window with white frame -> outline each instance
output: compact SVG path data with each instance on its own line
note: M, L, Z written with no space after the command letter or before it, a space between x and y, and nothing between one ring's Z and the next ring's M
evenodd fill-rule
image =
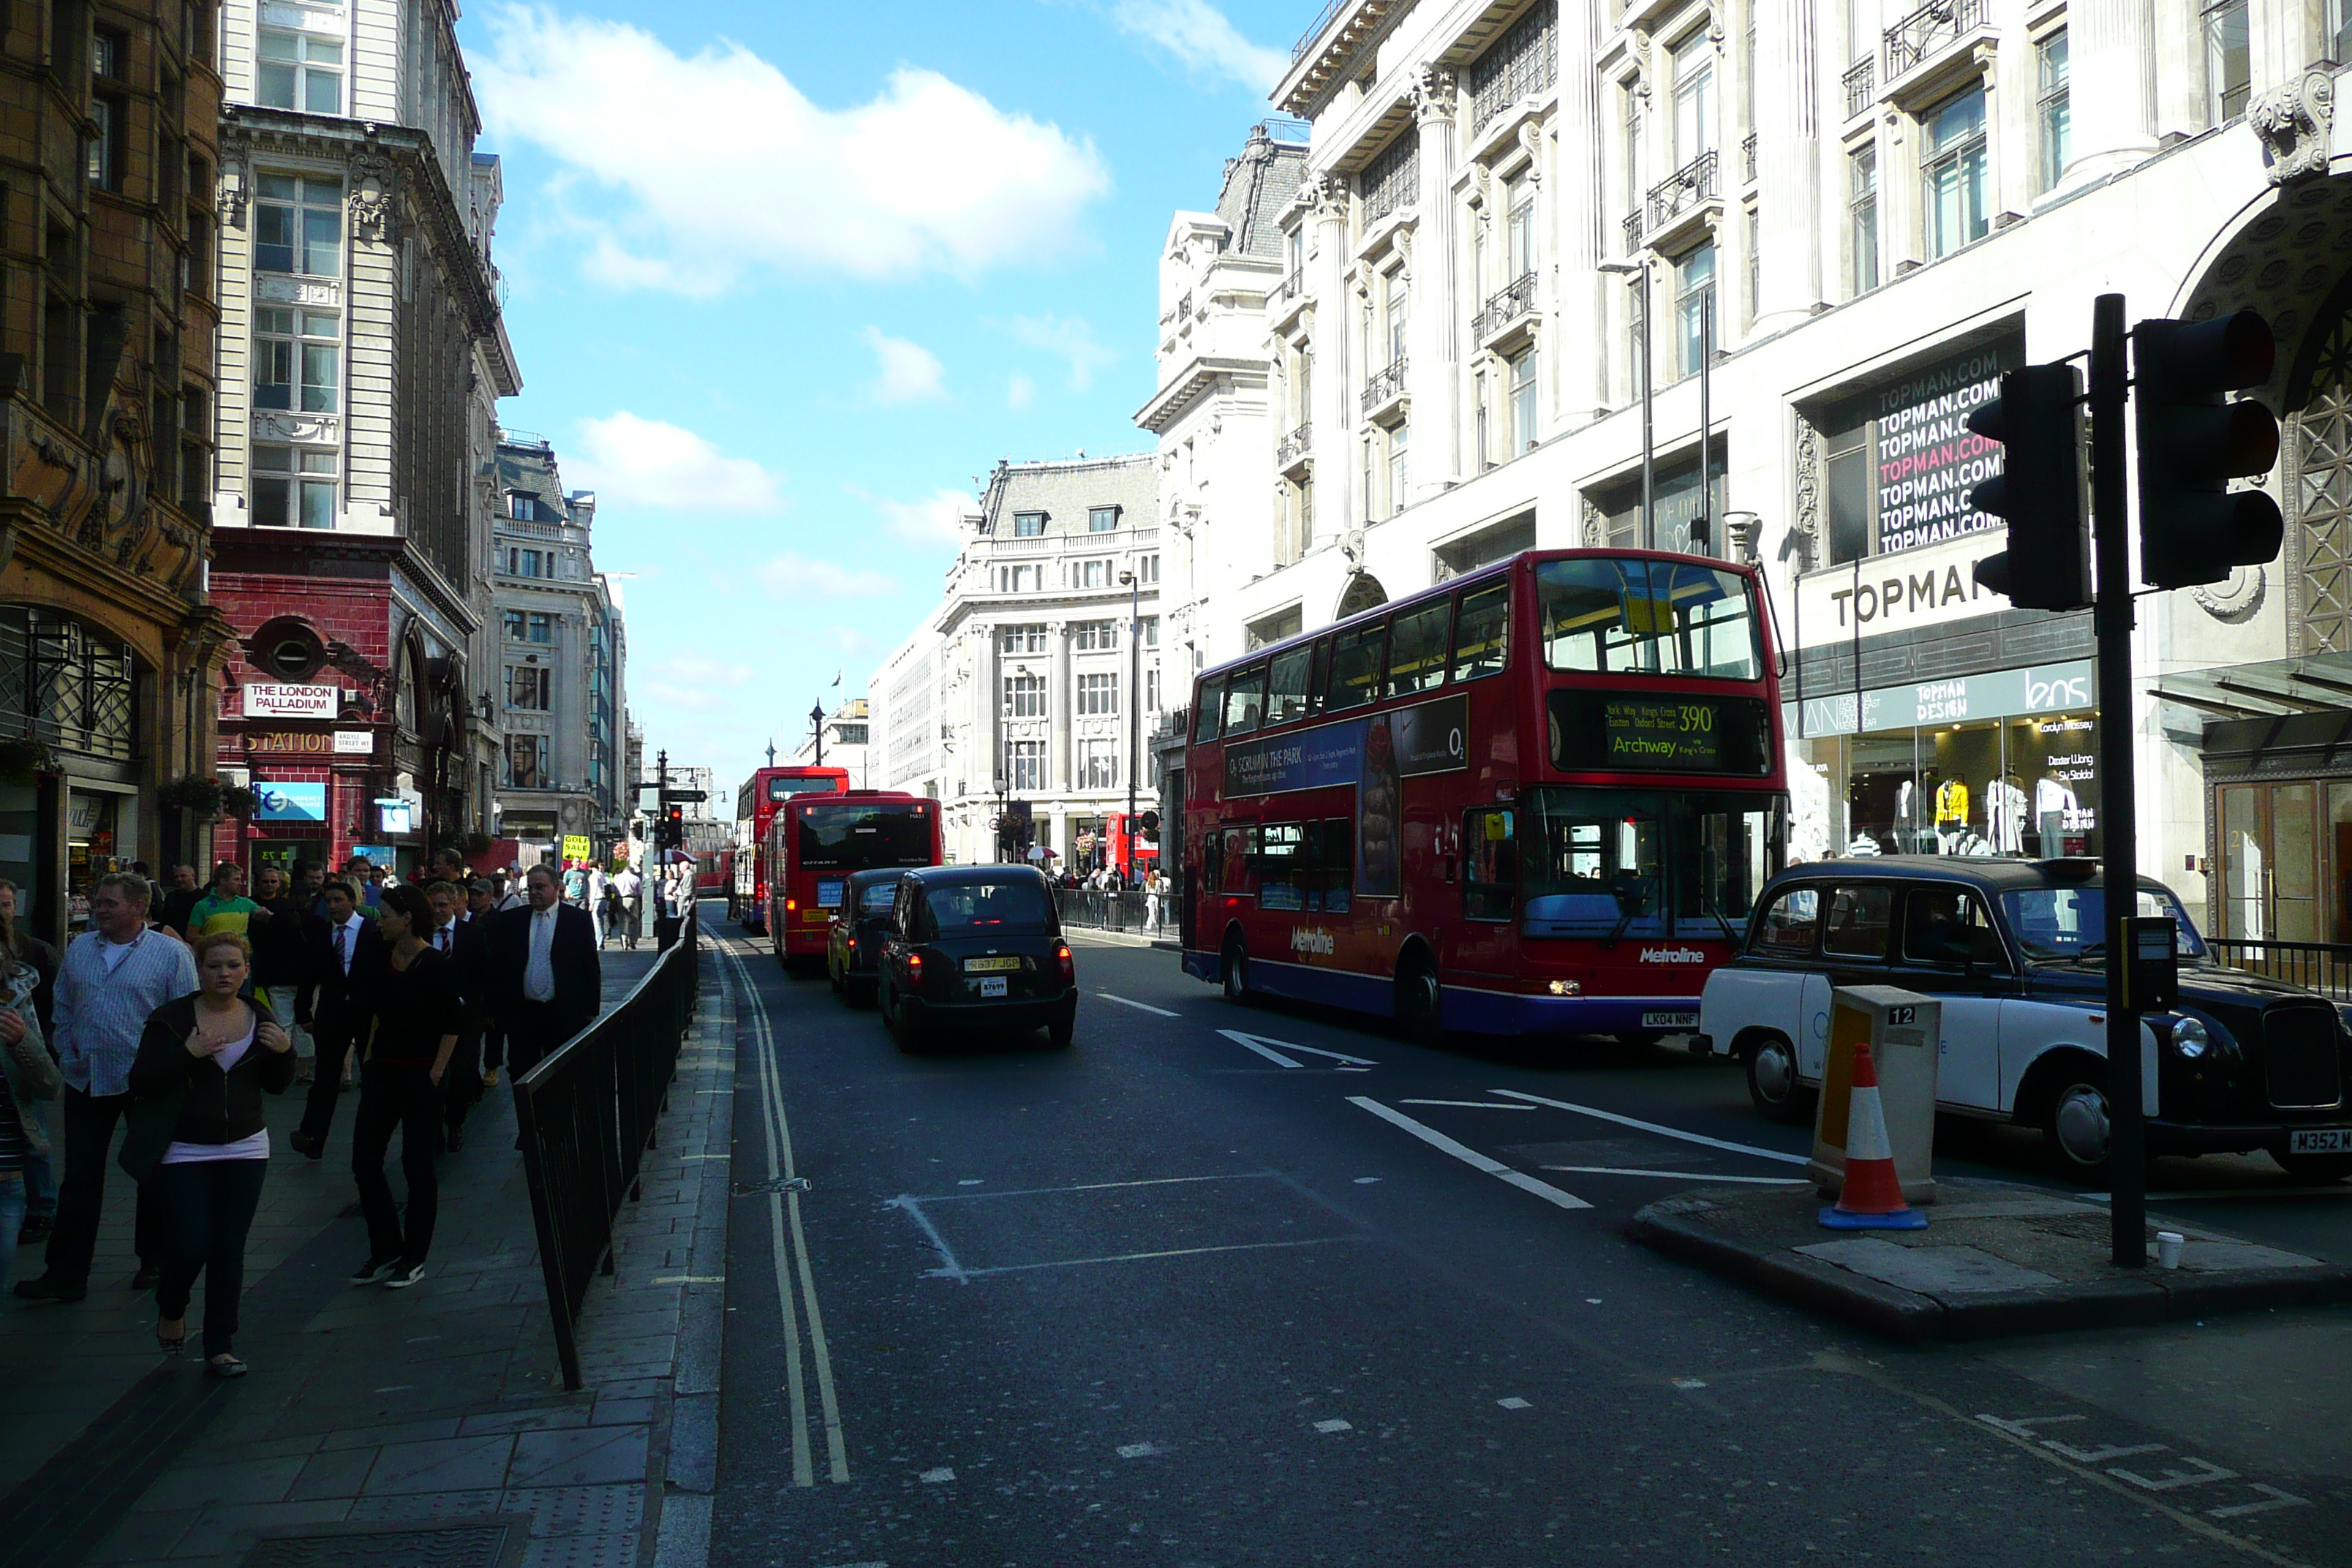
M266 107L331 115L342 113L343 45L340 40L263 26L258 32L256 101Z
M1160 617L1156 615L1140 616L1140 647L1147 648L1155 648L1159 647L1160 634Z
M1003 774L1012 792L1039 791L1045 788L1045 744L1043 741L1014 740L1006 742Z
M1118 645L1117 620L1074 621L1071 625L1072 647L1076 651L1104 651L1116 649Z
M1404 363L1407 356L1407 334L1408 292L1406 283L1401 269L1384 274L1386 344L1388 364Z
M258 443L252 447L251 499L254 525L331 529L335 522L337 456L334 452Z
M1118 787L1118 742L1108 739L1088 739L1079 742L1076 788L1085 790L1107 790Z
M1985 236L1990 228L1985 91L1979 84L1952 98L1924 117L1925 154L1921 170L1926 247L1930 258L1944 257Z
M529 615L529 641L539 644L552 644L553 617L551 614L533 612Z
M1046 628L1043 624L1003 625L998 628L1000 651L1007 654L1043 653L1046 647Z
M1672 49L1675 145L1674 155L1678 166L1690 163L1716 147L1714 48L1706 27L1699 27Z
M1877 157L1875 144L1864 144L1849 154L1849 294L1856 296L1874 290L1880 282Z
M518 734L509 736L508 741L509 781L509 787L536 789L546 787L546 737Z
M1118 678L1115 672L1091 672L1081 674L1077 679L1078 712L1080 716L1107 716L1117 714Z
M1089 507L1089 532L1105 532L1116 531L1119 525L1120 510L1117 505Z
M257 270L332 277L340 274L343 211L343 186L335 176L272 174L256 174L254 263Z
M504 552L503 569L510 575L531 578L550 577L553 575L551 553L528 548L508 547Z
M1621 142L1624 210L1630 216L1641 212L1644 188L1642 89L1638 79L1628 78L1619 85L1623 112ZM1636 246L1637 240L1628 245L1629 251Z
M2251 95L2251 40L2248 0L2210 0L2202 14L2210 111L2216 124L2233 120L2244 112Z
M1699 245L1675 263L1675 369L1678 376L1686 377L1699 373L1706 354L1712 350L1717 329L1714 318L1716 253L1713 243Z
M1160 561L1158 553L1147 553L1137 558L1135 570L1138 583L1144 585L1157 584L1160 581Z
M1410 435L1410 421L1402 419L1386 435L1390 514L1394 516L1408 505L1408 463Z
M262 305L255 310L253 401L257 408L320 413L336 413L340 360L339 319L334 312Z
M1035 537L1044 535L1046 518L1045 512L1015 512L1013 534L1017 537Z
M1538 352L1532 345L1509 361L1512 456L1534 449L1538 441Z
M1044 568L1041 563L999 567L997 571L997 591L1007 593L1032 593L1041 590L1044 584Z
M1042 718L1045 716L1045 680L1041 675L1016 672L1003 679L1003 716L1010 718Z
M1159 667L1155 664L1144 670L1145 689L1144 711L1158 713L1160 710L1160 672Z
M1090 559L1074 563L1076 574L1073 585L1081 588L1103 588L1112 585L1112 563L1107 559Z
M505 640L520 642L525 639L525 613L516 609L505 609L501 615Z
M545 711L551 708L551 668L540 665L520 665L507 667L507 705L511 708Z
M2352 0L2330 0L2327 35L2331 42L2327 51L2329 58L2339 63L2352 62Z
M2063 28L2037 44L2038 190L2046 191L2055 186L2063 176L2071 147L2071 122L2068 33Z
M1533 181L1524 174L1507 183L1506 189L1507 286L1531 277L1537 270L1538 244L1536 220L1536 192Z

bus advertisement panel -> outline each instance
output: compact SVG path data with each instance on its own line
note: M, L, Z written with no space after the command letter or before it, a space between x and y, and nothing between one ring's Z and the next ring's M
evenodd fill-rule
M735 847L729 887L729 917L748 931L760 933L766 930L770 873L766 852L772 822L781 804L805 794L838 794L848 789L848 773L842 768L791 765L760 768L738 788Z
M840 910L849 872L862 869L938 865L943 860L940 802L931 798L858 789L835 795L803 796L787 801L772 820L767 849L770 863L778 868L771 886L766 924L772 952L787 964L798 958L822 959L827 949L832 917Z
M1611 1034L1639 1040L1693 1028L1706 972L1731 954L1762 881L1780 868L1787 819L1777 689L1766 603L1753 570L1712 560L1653 552L1534 552L1202 674L1196 688L1187 762L1181 910L1186 971L1240 997L1259 991L1402 1018L1427 1032Z

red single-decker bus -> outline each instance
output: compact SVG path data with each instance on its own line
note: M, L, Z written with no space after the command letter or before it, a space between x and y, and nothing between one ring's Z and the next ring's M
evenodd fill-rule
M766 855L771 825L781 804L805 794L837 794L848 789L848 773L843 768L791 765L759 768L738 790L736 836L728 915L749 931L765 931L772 875Z
M1732 952L1761 883L1781 867L1787 816L1782 737L1767 602L1755 570L1706 558L1646 552L1534 551L1205 673L1198 679L1187 758L1181 910L1185 970L1236 997L1264 992L1402 1019L1421 1032L1607 1034L1639 1042L1695 1028L1706 973Z
M786 801L772 821L766 847L769 862L775 869L770 888L766 924L773 953L787 965L799 959L822 959L828 949L831 919L841 908L849 872L862 869L938 865L943 860L940 803L935 799L892 792L851 789L836 795L806 795Z

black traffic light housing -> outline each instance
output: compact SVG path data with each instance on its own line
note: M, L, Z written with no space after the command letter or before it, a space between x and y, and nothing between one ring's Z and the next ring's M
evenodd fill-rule
M2002 374L1998 398L1980 405L1967 420L1970 430L2003 447L2003 472L1973 487L1969 502L1979 512L2003 518L2010 525L2005 550L1975 564L1975 581L2022 608L2061 611L2081 608L2092 603L2090 546L2082 461L2081 374L2073 363L2031 365Z
M2277 418L2259 402L2225 400L2224 394L2259 386L2270 381L2275 363L2275 337L2260 313L2245 310L2205 321L2142 321L2134 331L2141 578L2152 587L2174 588L2224 581L2234 567L2271 563L2284 547L2284 519L2276 500L2259 490L2230 491L2229 481L2269 473L2279 455L2280 435Z
M665 847L680 847L683 840L683 805L672 803L662 806L662 825Z

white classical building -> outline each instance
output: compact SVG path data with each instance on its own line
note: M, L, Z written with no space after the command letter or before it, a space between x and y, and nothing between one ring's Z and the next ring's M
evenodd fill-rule
M1094 855L1109 816L1125 810L1132 773L1139 811L1156 805L1157 782L1143 739L1162 705L1159 666L1160 548L1155 458L1145 456L998 465L966 526L971 533L948 574L942 605L880 665L869 680L874 786L940 797L949 858L967 862L998 858L992 818L1028 810L1034 842L1070 865Z
M1636 0L1603 6L1549 0L1339 0L1297 45L1273 103L1313 128L1298 195L1281 217L1283 264L1252 348L1216 352L1269 366L1255 480L1166 481L1194 560L1239 563L1213 585L1193 653L1213 663L1277 630L1318 625L1528 546L1645 543L1762 562L1785 648L1797 856L1939 843L1919 804L1947 782L1968 786L1969 847L2023 853L2095 851L2098 757L2087 618L2015 611L1974 587L1969 568L2003 538L1964 498L1996 458L1964 426L2002 369L2084 351L2095 295L2122 292L2132 317L2200 318L2252 305L2278 328L2278 374L2261 393L2288 426L2275 488L2290 517L2284 558L2213 588L2148 595L2140 605L2134 736L2140 749L2142 860L2235 934L2352 939L2352 752L2334 749L2352 722L2352 138L2331 110L2347 0ZM1177 255L1208 257L1181 216L1162 263L1164 312ZM2015 791L2034 801L2030 828L1987 812ZM1167 374L1143 423L1170 434Z

